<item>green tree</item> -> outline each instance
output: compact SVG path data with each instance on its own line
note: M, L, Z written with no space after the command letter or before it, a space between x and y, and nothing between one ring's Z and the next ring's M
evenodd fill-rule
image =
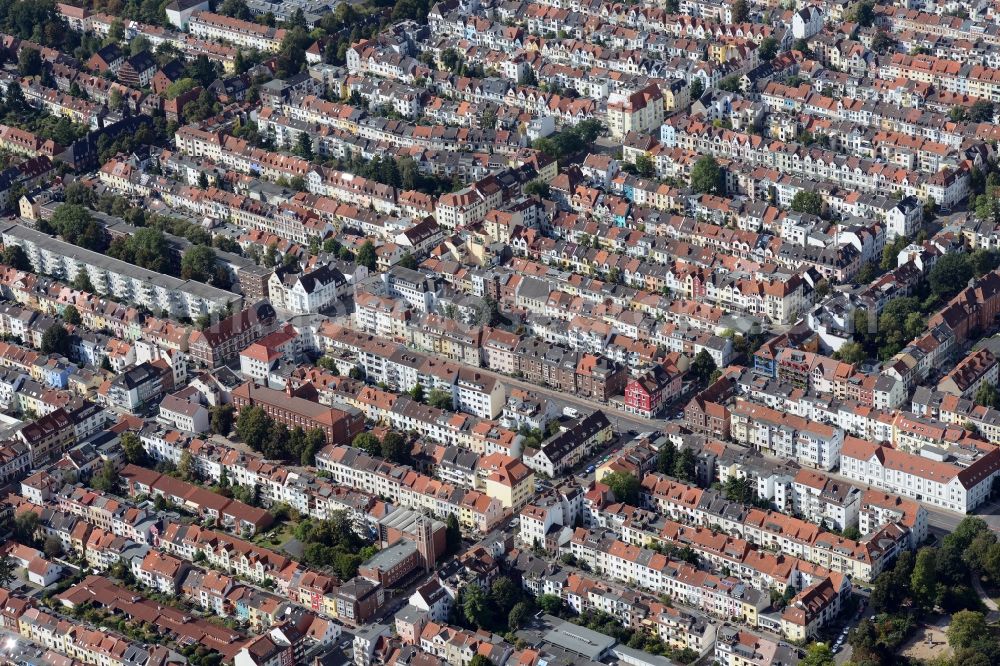
M359 248L356 259L357 263L366 267L370 271L374 271L377 266L377 257L373 243L369 240L366 240L363 245Z
M857 364L866 360L867 356L863 346L857 342L846 342L833 355L833 357L846 363Z
M412 399L418 402L423 402L426 398L426 393L424 388L422 384L418 382L409 393Z
M611 489L615 496L615 500L634 506L639 506L640 484L636 476L627 472L614 472L604 476L601 481Z
M704 83L701 78L695 77L697 78L692 79L689 85L690 91L690 98L692 102L700 99L704 93Z
M668 440L665 444L662 445L658 452L657 463L657 471L662 474L672 475L674 471L677 452L676 447L672 441Z
M20 271L30 271L32 267L27 255L19 245L11 245L4 247L0 260L4 264Z
M442 389L435 388L430 391L426 402L431 406L440 409L449 410L453 408L453 398L451 393Z
M480 654L475 654L469 662L469 666L494 666L494 663L488 658Z
M271 420L261 407L254 405L242 409L237 417L236 431L239 438L256 451L262 451L268 439L270 432Z
M45 540L43 550L46 556L51 559L62 557L64 553L63 545L58 536L50 535Z
M0 556L0 588L11 589L11 584L16 578L16 565L13 559L9 555Z
M884 359L891 358L917 335L924 330L924 317L921 311L919 299L913 297L905 297L891 300L885 307L878 321L879 355Z
M937 553L935 548L925 547L918 551L910 581L910 590L914 603L923 609L929 611L933 609L937 602L941 593L937 564Z
M63 356L69 356L71 342L69 334L62 324L58 322L48 327L42 337L40 350L44 354L59 354Z
M768 36L761 41L758 50L758 55L761 62L769 62L773 60L778 53L779 45L777 41L774 37Z
M189 450L184 450L182 454L177 468L182 480L187 481L193 481L196 477L196 472L193 457Z
M805 190L801 190L795 194L791 203L792 210L797 212L815 215L820 215L823 207L823 197L818 193Z
M102 252L106 246L106 237L103 227L94 220L90 212L81 205L63 204L57 208L48 222L39 222L39 229L45 232L54 231L69 243L97 252Z
M810 645L807 649L805 657L799 662L800 666L833 666L834 662L834 656L832 650L826 643L817 642Z
M62 315L65 322L71 325L78 326L82 321L81 315L75 306L69 304L63 311Z
M707 350L702 349L695 357L689 367L689 373L694 380L703 385L708 383L713 373L717 370L717 366L714 360Z
M92 294L96 291L89 278L89 273L85 270L80 270L72 281L70 287L79 291Z
M560 596L553 594L542 594L537 597L536 600L537 605L547 614L556 616L560 613L563 607L563 601Z
M204 282L208 282L214 271L217 259L215 251L207 245L197 245L185 252L181 260L181 278Z
M967 285L969 281L973 276L974 270L971 258L966 253L951 253L939 258L929 273L928 281L933 292L943 298L949 298Z
M989 382L983 381L978 388L973 399L977 405L996 409L1000 409L1000 392L998 392L996 386Z
M383 437L380 449L382 457L393 462L405 464L410 462L411 458L410 454L411 448L405 438L399 433L394 431L390 431Z
M127 461L132 464L143 466L148 466L148 458L139 436L135 432L127 431L121 435L120 441Z
M493 626L495 619L493 603L489 596L478 583L473 582L464 588L461 595L461 609L464 619L472 626L481 629Z
M227 436L232 429L233 423L233 406L230 404L222 404L211 407L210 426L212 433Z
M449 513L446 523L446 549L449 554L456 554L462 547L462 535L460 525L457 516L453 513Z
M116 492L119 480L119 476L113 464L110 459L106 459L101 470L93 478L90 485L94 488L98 490L110 493Z
M42 74L43 63L40 52L34 48L23 46L18 55L18 70L21 75L25 77L37 76Z
M369 432L365 432L357 435L352 442L352 446L363 450L373 456L381 456L381 443L376 436Z
M550 197L550 186L542 180L534 180L525 185L523 191L525 195L539 197L537 198L546 199Z
M399 266L413 270L417 269L418 265L416 258L407 250L401 257L398 263Z
M979 248L971 254L971 259L976 277L980 277L1000 267L1000 252L990 249Z
M982 638L991 634L983 613L975 611L963 610L952 615L951 622L947 630L947 635L949 646L956 650L970 647L978 642Z
M326 444L326 434L321 428L314 428L306 433L306 438L305 445L300 455L300 461L302 465L311 466L315 464L315 459L316 453L322 449Z
M510 631L515 631L521 628L525 625L531 614L531 610L529 604L522 601L514 605L511 609L508 615L508 626Z
M490 589L490 598L497 608L497 612L500 617L506 618L516 603L520 600L521 596L520 588L516 585L512 579L506 576L498 576L492 583Z
M655 173L655 166L651 158L647 154L642 154L635 159L635 168L638 175L647 178L652 177Z
M732 18L732 22L737 23L743 23L748 21L750 8L747 0L735 0L730 7L731 7Z
M992 122L994 115L994 107L993 103L985 99L979 99L970 107L967 113L968 119L972 122L981 123L988 122Z
M721 168L713 156L703 156L693 165L691 173L691 186L694 191L698 193L705 193L720 194L724 193L722 174Z
M673 476L683 481L692 482L696 480L697 464L697 459L691 447L685 447L680 453L676 460Z
M297 138L295 150L295 154L307 160L312 160L314 156L312 139L308 132L300 132Z

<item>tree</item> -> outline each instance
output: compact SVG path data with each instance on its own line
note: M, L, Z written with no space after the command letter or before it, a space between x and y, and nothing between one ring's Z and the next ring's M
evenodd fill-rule
M651 177L655 174L655 167L651 158L647 154L642 154L635 159L635 165L636 171L640 176L648 178Z
M311 161L314 156L312 139L309 133L304 131L299 133L296 143L295 154L304 159Z
M315 465L315 454L326 445L326 434L321 428L314 428L306 433L306 438L305 445L300 455L300 464L310 466Z
M357 264L364 266L370 271L374 271L377 266L377 257L373 243L369 240L366 240L363 245L359 248L356 259Z
M207 245L197 245L185 252L181 260L181 277L206 283L213 274L217 259L215 251Z
M627 472L614 472L604 476L601 481L611 489L615 496L615 500L634 506L639 506L639 501L640 483L636 476Z
M735 75L731 75L722 79L718 82L717 87L721 90L734 93L740 91L740 81L739 77Z
M873 51L883 55L895 47L896 42L888 32L884 30L879 30L872 39L871 47Z
M525 195L537 197L541 199L547 199L550 195L550 186L542 180L534 180L525 185L523 191Z
M236 430L238 437L253 449L259 452L263 449L269 435L270 425L271 420L261 407L255 405L244 408L240 411L237 421Z
M834 656L832 650L826 643L816 642L809 646L806 652L806 656L799 662L800 666L833 666L834 662Z
M381 445L381 453L382 457L393 462L406 464L410 462L410 454L411 448L404 437L397 432L391 431L384 436Z
M210 427L213 434L228 435L232 429L233 421L233 406L229 404L222 404L211 407Z
M141 466L147 466L148 462L147 455L140 438L135 432L127 431L122 434L120 441L126 458L129 463Z
M779 45L776 39L769 36L762 40L758 48L758 54L761 62L769 62L773 60L777 54Z
M520 599L521 593L519 588L512 579L506 576L499 576L492 583L490 589L490 598L497 607L500 616L506 618L514 606Z
M56 535L49 535L45 540L43 550L46 556L50 559L61 557L64 551L62 542Z
M446 551L450 554L455 554L462 548L462 535L460 526L457 518L454 513L449 513L446 523Z
M974 270L971 259L966 253L953 253L945 255L939 259L931 270L928 279L932 292L945 299L949 298L954 294L965 287L973 276Z
M357 435L352 442L352 446L366 451L369 455L376 456L381 456L381 443L376 436L369 432L364 432Z
M971 256L974 271L976 276L980 277L1000 267L1000 252L995 250L991 250L980 248L973 252Z
M16 565L14 561L8 554L4 556L0 557L0 588L10 589L12 583L16 577Z
M9 245L4 248L0 261L6 265L21 271L30 271L32 267L27 255L19 245Z
M680 453L676 460L673 476L684 481L692 482L696 479L697 459L693 451L690 447L685 447Z
M976 643L982 638L990 635L990 630L982 613L976 611L962 610L952 615L951 622L947 630L948 643L955 650L969 647Z
M996 409L1000 409L1000 393L994 385L987 381L983 381L978 388L973 399L977 405Z
M430 391L427 401L429 405L439 409L444 409L449 410L453 408L453 398L451 393L442 389L435 388Z
M855 364L861 363L866 360L867 356L863 346L857 342L846 342L833 355L833 357L846 363Z
M469 666L494 666L494 663L488 658L480 654L475 654L469 662Z
M57 208L48 222L39 225L39 229L45 232L53 231L58 234L69 243L97 252L103 252L106 246L106 239L103 227L94 220L89 210L80 205L64 204Z
M745 0L736 0L731 4L732 22L735 23L745 23L749 18L749 3Z
M399 266L413 270L417 270L418 264L416 258L407 250L401 257L398 263Z
M701 384L707 384L713 373L717 370L717 366L714 360L707 350L703 349L696 355L689 368L689 373L695 381Z
M69 305L64 309L62 314L65 322L71 325L78 326L82 321L81 315L75 306Z
M800 190L793 198L791 204L792 210L802 213L806 213L814 215L820 215L823 207L823 197L818 193L805 190Z
M39 50L24 45L21 49L18 55L18 71L23 77L37 76L42 74L43 63Z
M492 626L494 622L494 611L492 600L479 584L471 583L464 588L461 595L461 610L466 621L471 625L480 629Z
M119 477L117 471L110 459L105 459L102 469L91 481L91 486L98 490L111 493L115 492L117 488Z
M672 475L674 471L677 451L675 445L669 440L659 448L657 463L657 471L663 474Z
M692 102L700 99L704 93L704 81L700 78L696 77L689 83L690 91L690 98Z
M514 605L511 609L508 615L508 626L510 631L515 631L523 627L530 616L531 612L530 607L527 603L522 601Z
M864 0L858 4L850 15L850 19L864 27L869 27L873 25L875 18L874 4L873 0Z
M941 593L941 586L939 581L937 563L937 553L935 548L925 547L918 551L910 581L910 592L914 602L921 608L928 611L933 609Z
M537 605L546 613L550 615L558 615L563 606L563 601L560 596L553 594L542 594L537 597L536 600Z
M698 193L706 193L719 194L723 193L722 178L722 173L718 163L713 156L702 156L695 164L692 168L691 175L691 186L694 191Z
M88 272L85 270L79 270L76 276L71 283L72 288L82 292L94 294L95 289L90 280Z
M195 471L193 456L189 450L184 450L180 458L177 468L182 480L187 481L193 481L196 477L196 469Z
M980 99L971 106L967 112L968 121L981 123L988 122L992 122L994 115L994 104L988 100Z
M49 327L42 336L40 351L44 354L59 354L63 356L68 356L70 349L70 338L68 333L62 323L57 322Z

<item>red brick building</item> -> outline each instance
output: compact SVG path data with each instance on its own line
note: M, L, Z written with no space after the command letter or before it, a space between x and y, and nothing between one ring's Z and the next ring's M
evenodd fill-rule
M356 435L364 431L365 418L362 412L352 408L339 409L323 405L308 399L296 396L290 387L287 393L259 386L249 382L232 391L233 404L238 414L244 408L255 405L259 406L273 419L284 424L291 429L299 425L306 431L318 428L325 432L327 444L350 444Z

